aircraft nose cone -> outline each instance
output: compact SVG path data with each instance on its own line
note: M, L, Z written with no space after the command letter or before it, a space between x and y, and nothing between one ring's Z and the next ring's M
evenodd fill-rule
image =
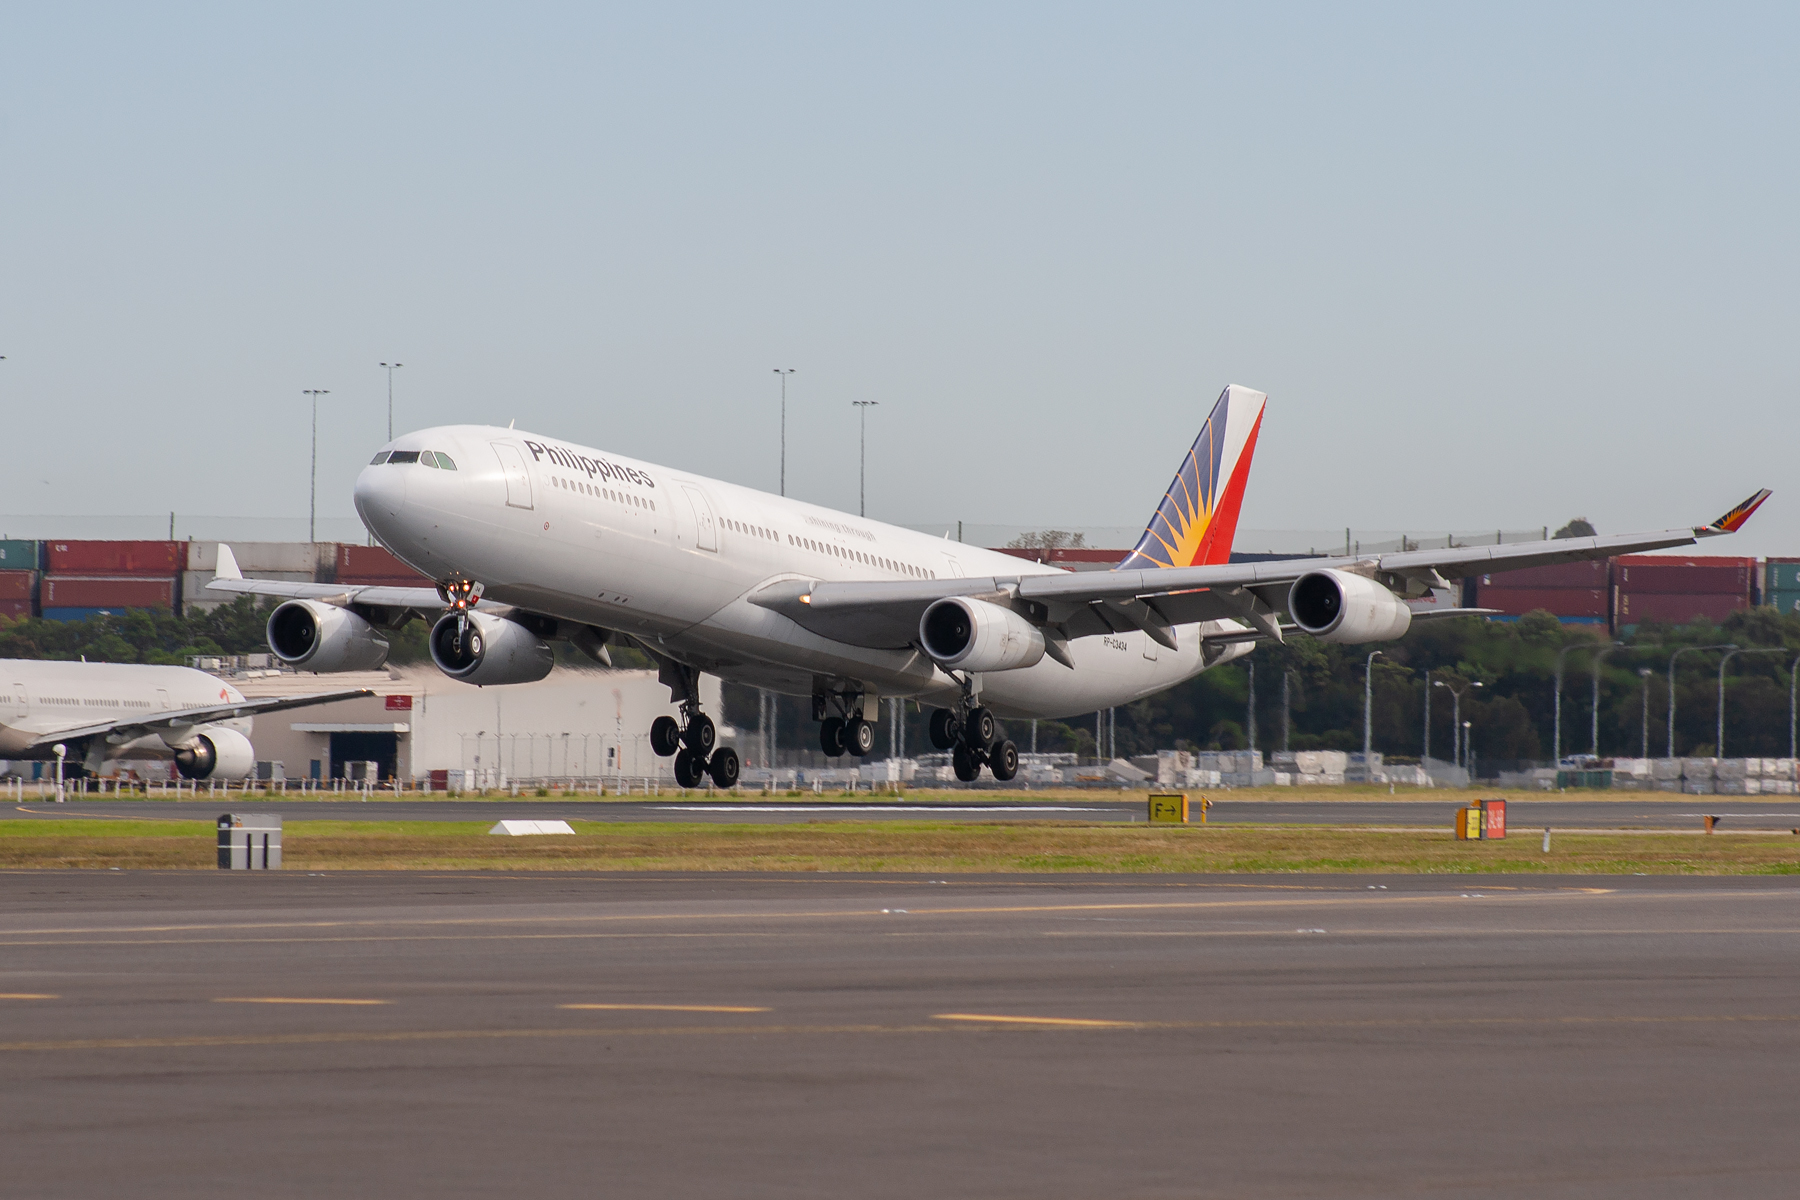
M382 464L365 467L357 478L353 493L355 507L365 526L385 541L389 534L396 532L406 500L406 477L408 473L406 466L394 467Z

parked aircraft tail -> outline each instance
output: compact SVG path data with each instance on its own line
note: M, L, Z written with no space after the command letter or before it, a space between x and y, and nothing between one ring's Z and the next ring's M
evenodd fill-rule
M1267 395L1238 385L1230 385L1222 393L1134 550L1115 569L1130 570L1222 564L1228 561Z

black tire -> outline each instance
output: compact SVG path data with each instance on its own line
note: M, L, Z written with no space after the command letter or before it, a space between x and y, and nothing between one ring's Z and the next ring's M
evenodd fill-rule
M654 719L649 735L653 752L660 757L672 757L680 749L681 733L679 725L672 717L665 715Z
M716 727L711 719L702 713L695 713L682 736L683 741L690 751L694 752L704 762L712 753L716 740Z
M933 710L929 722L929 736L933 747L940 751L953 749L960 739L956 720L953 711L942 709Z
M832 717L824 720L820 728L820 743L823 753L828 757L841 757L845 752L845 723L841 718Z
M1011 740L1003 740L994 747L989 756L989 767L995 779L1002 782L1010 781L1016 776L1018 769L1018 753L1016 745Z
M970 745L984 749L993 745L998 739L998 729L997 722L991 710L985 707L978 707L970 711L965 727L965 739Z
M981 763L966 745L959 744L952 750L952 763L954 772L958 780L965 782L972 782L979 776Z
M723 747L713 753L706 770L717 787L728 789L736 785L740 775L740 760L735 750L729 747Z
M844 735L845 750L850 754L859 758L867 756L874 749L875 731L870 722L858 718L845 724Z
M677 784L685 789L698 786L703 778L706 760L690 750L684 749L675 756L674 765L674 773Z

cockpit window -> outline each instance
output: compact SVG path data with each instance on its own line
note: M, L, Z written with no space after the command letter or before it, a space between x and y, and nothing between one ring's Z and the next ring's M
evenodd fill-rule
M420 459L420 451L394 451L387 461L393 465L414 463Z
M371 461L370 465L380 465L387 461L390 452L384 450L377 453Z
M438 465L442 469L454 471L457 468L453 460L446 454L438 451L436 456Z
M435 453L430 450L426 450L420 453L419 458L421 465L435 469L437 469L438 465Z

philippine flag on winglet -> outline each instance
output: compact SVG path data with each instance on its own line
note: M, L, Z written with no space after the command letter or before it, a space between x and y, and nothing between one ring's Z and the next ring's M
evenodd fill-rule
M1267 395L1248 388L1233 384L1223 391L1135 548L1115 569L1130 570L1219 564L1228 562Z

